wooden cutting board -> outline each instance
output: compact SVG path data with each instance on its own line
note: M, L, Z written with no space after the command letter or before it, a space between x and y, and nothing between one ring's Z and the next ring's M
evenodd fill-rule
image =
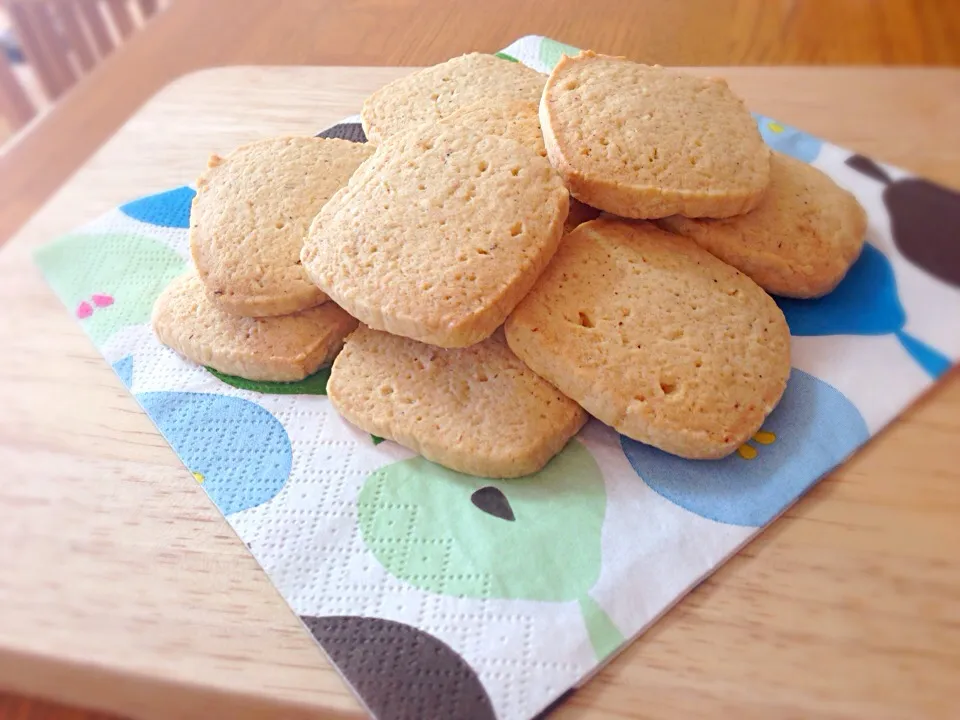
M255 137L283 133L311 134L358 110L365 95L409 68L233 68L205 70L180 79L155 96L83 167L0 253L0 468L0 687L143 718L360 716L362 709L241 543L41 278L30 258L31 249L130 198L193 181L211 151L224 152ZM785 716L942 717L955 710L955 681L960 669L960 522L960 454L960 373L953 372L930 395L751 544L561 707L559 717ZM694 71L725 76L753 109L868 155L960 188L960 70L725 68Z

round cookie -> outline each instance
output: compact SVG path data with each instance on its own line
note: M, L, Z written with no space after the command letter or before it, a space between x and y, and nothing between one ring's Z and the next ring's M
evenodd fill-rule
M724 458L751 437L779 401L790 373L790 335L784 316L771 297L746 276L685 239L666 232L649 223L603 218L585 223L566 236L551 265L505 323L508 345L530 368L593 415L626 436L688 459Z
M524 365L507 346L501 330L480 343L462 349L443 349L361 326L349 338L333 366L327 388L330 400L337 411L355 425L375 435L391 439L452 470L484 477L518 477L539 471L576 434L588 418L584 411Z
M573 196L591 206L627 218L658 218L676 214L692 217L727 217L747 212L757 205L769 181L769 152L750 113L723 80L701 78L657 66L648 66L584 51L574 58L564 56L554 69L545 86L539 109L544 139L550 161L556 166Z
M255 381L291 382L303 379L331 361L342 346L345 337L357 327L358 322L333 303L328 303L285 316L261 318L242 317L225 312L210 299L196 273L190 272L173 280L155 301L152 317L153 328L160 342L192 361L223 373Z
M257 141L240 147L225 158L213 156L205 173L198 180L190 218L190 244L195 267L212 298L228 313L256 317L288 314L323 303L328 298L307 277L300 265L299 255L305 233L317 211L345 183L358 165L374 151L371 147L342 140L305 137L281 137Z
M514 100L504 103L481 102L461 109L442 120L440 124L447 126L462 126L470 128L480 133L510 138L534 150L543 157L547 156L539 121L537 101ZM568 216L564 224L565 231L568 232L580 224L599 216L599 211L571 198Z
M433 124L415 133L404 133L384 142L318 214L308 233L301 255L304 269L318 286L349 313L370 327L443 347L463 347L480 341L492 334L532 286L559 246L570 195L546 159L510 139L478 134L461 127L448 128Z
M852 194L839 186L826 174L803 161L775 152L772 156L770 186L756 209L744 215L723 219L699 219L671 216L656 222L663 228L691 239L717 257L742 271L771 294L798 298L811 298L825 295L836 287L859 256L864 242L867 226L866 213Z
M362 127L369 141L377 145L390 136L428 122L435 122L451 114L460 108L479 102L498 104L515 99L537 102L543 89L545 76L520 63L511 62L489 54L471 53L419 71L391 82L367 98L362 107L361 116Z
M511 100L499 103L483 101L461 108L441 120L440 124L446 126L463 126L482 134L506 137L514 140L528 147L543 157L547 157L540 126L538 111L538 100Z

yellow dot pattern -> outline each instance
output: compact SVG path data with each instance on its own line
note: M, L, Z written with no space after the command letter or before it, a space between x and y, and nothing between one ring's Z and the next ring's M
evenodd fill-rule
M753 435L752 440L759 444L764 446L772 444L777 439L775 433L762 430ZM737 451L741 458L748 460L752 460L756 458L758 454L758 450L749 444L743 444Z
M758 453L756 449L746 443L738 448L737 452L742 458L748 460L752 460L756 458Z

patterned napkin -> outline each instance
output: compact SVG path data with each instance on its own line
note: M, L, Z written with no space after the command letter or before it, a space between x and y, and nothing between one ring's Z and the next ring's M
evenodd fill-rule
M293 384L250 383L191 364L157 343L148 325L151 306L165 284L188 266L188 216L193 190L186 186L127 203L36 252L36 258L48 281L349 682L378 718L528 718L577 685L927 389L960 355L960 196L896 168L882 165L759 115L760 132L773 147L818 166L855 194L870 214L869 243L845 280L827 297L813 301L778 300L791 328L794 369L783 400L754 438L729 458L715 462L686 462L620 436L594 420L543 471L520 480L496 481L454 473L350 426L332 410L325 395L327 371ZM499 55L547 72L569 47L545 38L525 37ZM353 117L322 134L364 140Z

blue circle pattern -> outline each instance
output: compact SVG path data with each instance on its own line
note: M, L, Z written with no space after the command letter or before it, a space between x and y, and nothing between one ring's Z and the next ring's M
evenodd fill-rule
M227 515L267 502L279 492L288 478L292 463L291 443L285 429L275 417L259 405L237 397L187 392L146 392L136 395L137 399L186 466L202 480L202 486L223 514Z
M809 134L778 122L768 117L754 113L762 138L774 150L809 163L816 159L824 142Z
M906 315L899 299L894 272L887 257L870 243L865 243L860 256L837 287L832 292L821 298L806 300L775 297L787 321L791 334L796 336L853 335L871 335L894 334L907 352L932 378L937 378L949 369L951 362L945 355L904 331Z
M757 456L749 460L736 453L718 461L694 461L682 459L621 435L621 446L632 467L648 486L669 501L702 517L726 524L760 527L770 522L813 485L823 475L839 464L868 439L869 432L859 411L844 395L826 383L798 369L793 369L782 400L763 425L763 430L775 434L776 438L770 445L756 444Z
M114 370L123 384L128 390L132 387L133 381L133 359L131 355L128 355L112 364Z
M845 334L864 335L877 335L895 332L903 326L906 316L898 297L893 270L886 256L871 244L866 243L858 259L838 286L830 293L818 299L802 300L779 297L775 298L785 316L793 336L816 336Z
M132 218L145 223L166 227L177 228L188 228L192 201L196 193L189 186L183 186L172 190L140 198L119 206L122 212Z

